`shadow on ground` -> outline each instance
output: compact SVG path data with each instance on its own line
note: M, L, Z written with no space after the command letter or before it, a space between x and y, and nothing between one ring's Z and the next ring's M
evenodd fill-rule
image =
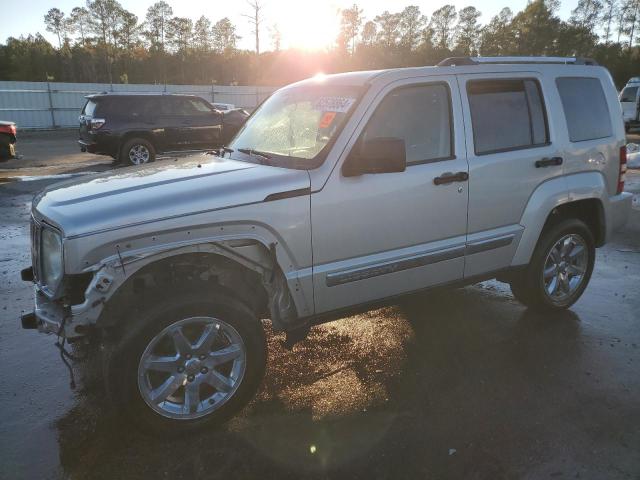
M585 371L581 319L572 311L546 317L514 306L511 300L477 287L413 297L401 305L319 327L310 338L289 352L280 347L281 336L270 336L270 367L260 396L237 419L217 430L185 438L142 435L114 412L106 416L97 404L103 398L97 387L86 388L81 401L58 422L62 469L73 477L109 478L157 476L171 478L211 477L254 478L289 478L339 476L354 478L460 478L483 479L519 478L541 466L541 474L580 476L579 460L573 465L549 465L545 458L549 449L570 450L579 457L583 445L571 445L571 429L577 429L588 409L592 418L587 423L593 437L615 435L627 421L640 421L640 416L627 405L618 405L614 397L581 382L591 374ZM601 402L610 408L590 410ZM623 408L631 415L621 422Z

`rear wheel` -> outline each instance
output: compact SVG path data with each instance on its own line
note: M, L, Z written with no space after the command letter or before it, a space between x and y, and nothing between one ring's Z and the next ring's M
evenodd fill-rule
M156 156L156 152L153 144L146 139L142 138L133 138L124 143L121 150L119 159L122 164L129 165L140 165L154 161Z
M570 219L561 222L543 233L534 252L530 263L525 270L516 276L510 283L511 289L516 299L530 308L538 310L560 310L568 308L578 300L584 291L591 277L595 260L595 247L593 237L589 229L581 220Z
M209 294L203 299L202 295L185 294L157 304L147 311L136 313L135 324L125 335L111 354L107 366L107 389L113 402L134 421L151 430L184 433L223 422L246 405L256 392L264 373L266 362L266 341L261 323L249 309L235 299Z
M12 142L12 138L8 134L0 133L0 160L8 160L14 157L14 147Z

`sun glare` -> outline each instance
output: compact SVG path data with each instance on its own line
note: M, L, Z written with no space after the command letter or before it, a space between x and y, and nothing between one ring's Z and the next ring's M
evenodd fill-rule
M338 31L339 17L337 7L319 2L314 3L298 2L294 4L288 2L287 9L277 16L282 19L278 24L282 34L282 40L285 47L307 50L315 50L327 48L334 42Z

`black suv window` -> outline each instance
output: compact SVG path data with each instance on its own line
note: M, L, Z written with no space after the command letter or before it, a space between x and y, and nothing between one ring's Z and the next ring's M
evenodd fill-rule
M196 98L173 96L167 96L163 98L163 113L166 115L178 115L187 116L208 114L212 112L212 110L204 100Z
M571 142L577 142L609 137L612 133L610 115L600 81L596 78L563 77L555 79L562 102Z
M475 150L475 154L483 154L494 153L517 149L528 148L548 144L548 138L547 117L538 81L530 79L512 79L507 80L481 80L468 82L467 88L473 131Z
M208 114L212 112L212 109L207 102L199 98L188 98L187 102L193 110L193 114Z
M452 141L451 112L451 104L448 86L444 84L435 84L410 87L404 87L393 91L386 96L380 104L371 118L363 134L363 140L380 137L392 137L404 139L408 164L416 164L451 158L453 153Z

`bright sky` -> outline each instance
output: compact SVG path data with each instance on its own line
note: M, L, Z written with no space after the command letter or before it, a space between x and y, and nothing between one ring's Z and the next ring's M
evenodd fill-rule
M355 0L263 0L265 24L261 29L261 50L270 50L272 46L269 28L278 23L282 38L282 47L321 48L331 44L335 38L339 27L339 10L351 6ZM205 14L213 22L226 16L236 25L237 33L242 37L238 47L250 49L254 47L252 28L243 14L251 13L251 9L245 0L166 0L173 8L174 15L196 19ZM408 5L418 5L423 12L430 16L431 12L447 3L452 3L459 9L472 4L482 12L481 22L485 23L504 6L508 6L515 12L524 8L528 0L431 0L396 0L392 2L388 0L359 0L355 2L363 9L367 21L383 11L398 12ZM46 32L42 18L50 8L57 7L68 15L74 6L84 6L84 0L28 0L28 9L10 17L10 21L3 21L0 30L0 41L5 41L7 37L40 32L55 45L55 35ZM137 15L143 21L147 8L156 0L119 0L123 7ZM578 0L564 0L559 12L561 17L567 18Z

